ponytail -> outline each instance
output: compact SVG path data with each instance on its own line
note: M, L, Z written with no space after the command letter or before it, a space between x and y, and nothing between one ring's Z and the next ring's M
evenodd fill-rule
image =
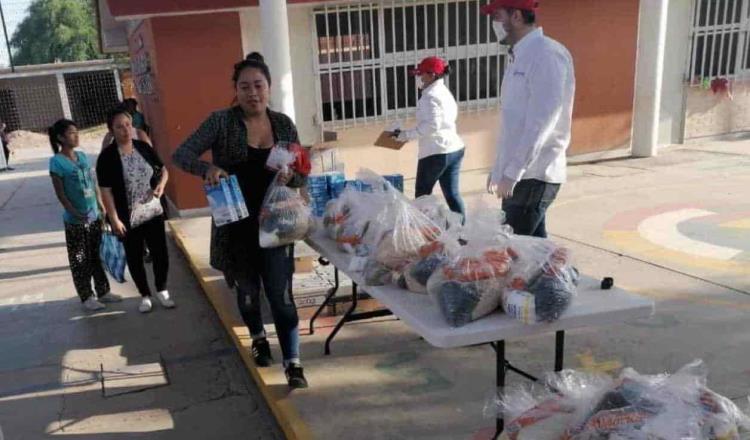
M54 154L58 154L62 148L62 144L59 139L60 136L64 136L68 128L72 126L77 128L77 125L73 121L65 119L60 119L51 126L48 130L48 134L51 147Z

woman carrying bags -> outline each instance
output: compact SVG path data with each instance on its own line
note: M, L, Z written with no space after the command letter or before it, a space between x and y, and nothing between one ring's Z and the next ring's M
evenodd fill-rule
M300 361L298 316L292 293L292 284L294 269L294 245L290 244L266 249L261 247L259 241L259 215L265 194L277 175L266 165L273 148L293 148L299 142L296 127L288 116L269 109L271 74L261 54L252 53L235 65L232 79L236 105L212 113L188 139L178 148L173 157L174 164L189 173L202 177L207 184L214 185L229 175L236 175L250 214L248 218L219 227L212 221L211 238L211 265L224 273L226 279L236 290L239 310L252 338L252 353L255 363L260 367L270 366L273 360L263 324L260 299L261 285L270 306L283 357L283 364L288 384L291 388L305 388L307 384ZM305 151L295 147L297 159L289 171L282 171L278 179L289 187L298 188L306 183L303 167ZM200 160L201 155L210 149L213 163Z
M102 237L102 202L92 168L85 153L75 150L79 145L78 128L72 120L60 119L48 129L50 143L54 154L49 163L49 170L56 196L65 210L63 216L67 249L70 268L76 290L85 310L94 311L105 308L105 303L120 302L123 298L110 292L110 285L100 260L99 249ZM90 285L93 277L95 294Z
M138 311L148 314L152 309L152 292L149 286L144 263L144 242L151 251L157 299L164 308L173 308L175 304L167 289L167 280L169 263L163 209L160 201L168 178L167 170L151 146L144 142L132 138L132 116L123 108L117 108L110 113L107 124L114 137L113 142L102 151L97 162L96 170L110 225L114 233L120 237L124 245L128 268L142 298Z
M457 132L456 121L458 114L457 103L443 80L450 72L449 65L440 57L426 57L411 73L416 76L417 87L423 91L417 103L416 119L417 123L415 128L399 130L396 138L400 143L419 139L419 147L415 197L431 194L435 183L439 182L449 207L454 212L464 215L464 203L460 194L459 180L461 163L464 156L464 144Z

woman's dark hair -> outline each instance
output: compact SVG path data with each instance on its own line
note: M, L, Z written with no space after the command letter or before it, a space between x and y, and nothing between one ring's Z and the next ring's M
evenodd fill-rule
M122 105L118 105L109 112L107 116L107 126L110 131L112 130L114 121L116 117L120 115L124 115L128 117L128 118L132 120L132 116L126 107Z
M128 98L124 100L123 99L122 105L132 114L136 112L137 110L138 103L136 99L132 98Z
M528 25L536 24L536 13L533 11L526 10L514 8L506 8L508 15L512 15L513 12L518 11L521 13L524 23Z
M259 52L253 52L248 54L244 60L234 65L234 72L232 78L234 84L236 85L240 75L243 70L249 68L254 68L261 71L267 79L269 86L271 85L271 76L269 68L265 63L264 58Z
M60 152L62 145L61 141L59 139L60 136L64 136L66 132L71 126L77 128L77 125L73 121L66 119L60 119L53 124L48 130L48 133L51 147L54 153L56 154Z
M451 74L451 68L449 64L446 64L443 73L438 77L440 78L444 78Z

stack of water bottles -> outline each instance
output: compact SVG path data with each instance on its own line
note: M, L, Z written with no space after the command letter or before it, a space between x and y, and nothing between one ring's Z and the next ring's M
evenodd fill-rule
M399 174L392 174L388 175L381 176L388 182L396 189L403 194L404 188L404 180L403 175Z
M329 201L338 197L344 189L346 180L343 173L339 172L330 172L321 174L308 176L308 189L310 197L310 202L313 215L321 218L324 214L326 205Z
M360 180L345 180L344 174L340 172L330 172L321 174L308 176L308 190L311 198L310 202L313 215L317 217L322 217L325 213L326 204L331 200L337 199L341 194L345 188L350 187L361 192L372 192L371 185ZM399 191L403 193L404 179L402 174L393 174L382 177L387 181L395 188Z

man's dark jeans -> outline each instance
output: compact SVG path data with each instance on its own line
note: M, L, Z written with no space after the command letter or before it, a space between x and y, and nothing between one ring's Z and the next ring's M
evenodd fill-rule
M506 223L511 226L516 234L547 238L546 225L546 211L555 199L560 188L560 184L554 184L534 179L528 179L519 181L513 190L513 196L509 199L503 199L502 208L506 216Z

